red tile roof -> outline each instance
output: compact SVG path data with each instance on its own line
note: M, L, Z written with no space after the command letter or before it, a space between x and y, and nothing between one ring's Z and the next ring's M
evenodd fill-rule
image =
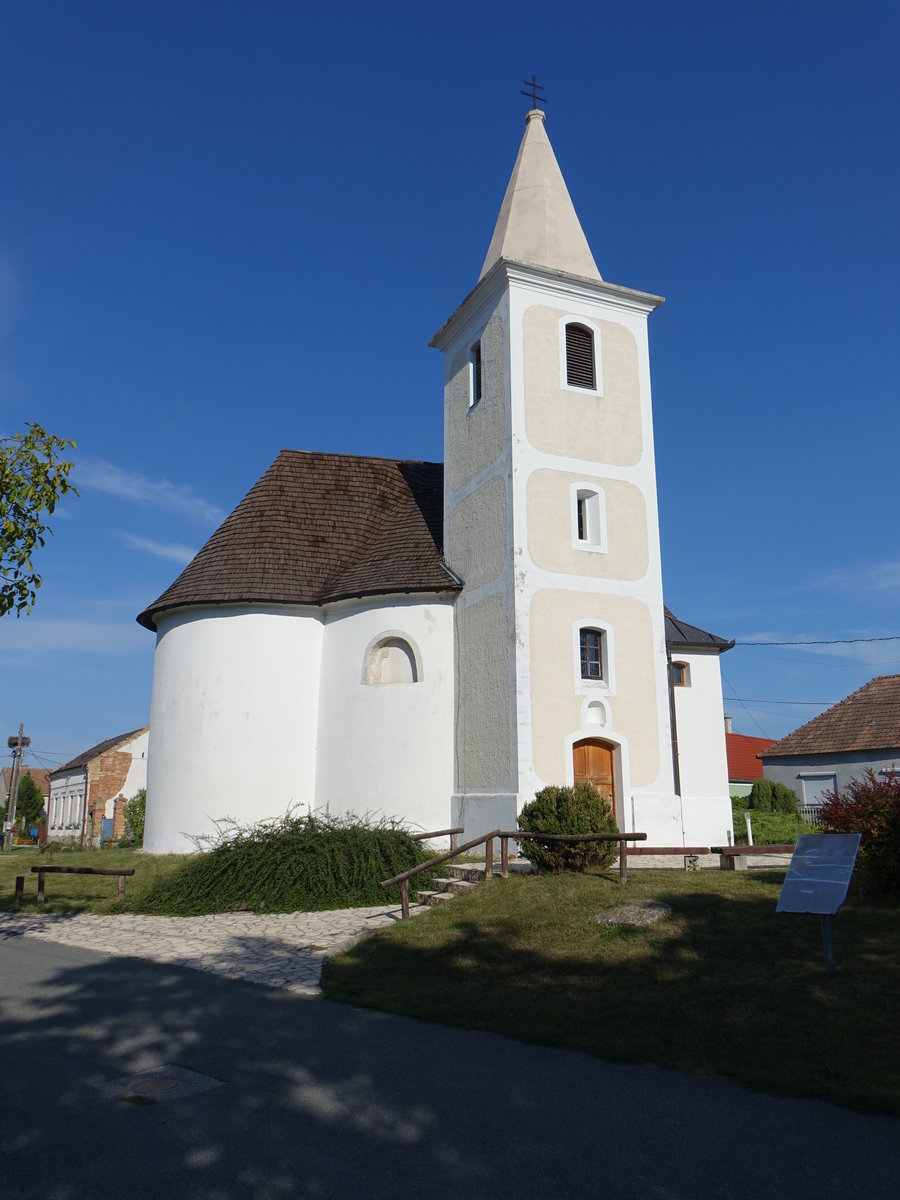
M725 732L729 782L751 782L763 776L763 764L757 756L761 751L773 744L774 739Z
M49 799L50 790L49 771L45 769L23 765L20 776L20 780L27 774L31 774L44 796ZM4 804L8 798L13 767L3 767L2 772L2 795L0 799Z
M136 619L147 628L156 629L154 616L166 610L201 604L259 603L319 605L344 598L391 593L460 591L461 584L442 562L443 469L442 464L284 450L172 585Z
M828 710L766 749L763 753L765 758L865 750L893 751L900 749L900 675L877 677Z

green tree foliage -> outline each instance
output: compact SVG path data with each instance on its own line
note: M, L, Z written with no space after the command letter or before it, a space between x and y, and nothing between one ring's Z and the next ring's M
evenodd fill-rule
M772 811L776 813L791 814L796 813L799 802L797 793L786 785L781 783L773 783L772 788Z
M16 818L22 822L22 827L26 829L33 825L39 819L45 803L43 792L29 771L19 780L16 803Z
M40 425L28 423L27 432L0 440L0 560L0 617L15 609L17 615L30 611L42 581L33 566L32 557L35 549L45 544L45 535L52 532L44 522L62 496L78 490L68 480L74 462L62 460L62 452L76 443L47 433Z
M139 843L143 843L146 806L146 788L141 788L127 801L125 809L125 819L131 829L134 840Z
M617 833L618 829L609 804L589 782L582 782L573 787L548 786L536 793L534 800L523 808L518 820L519 828L524 831L566 834L591 833ZM520 849L538 871L555 872L603 869L611 864L618 851L618 842L543 843L526 837L520 839Z
M773 812L773 789L771 781L764 778L754 780L748 800L748 808L754 811L763 812Z
M860 863L879 892L900 893L900 775L895 770L880 778L872 769L866 769L861 778L851 780L844 788L829 794L822 806L822 818L827 830L835 832L858 832L862 835L859 854Z

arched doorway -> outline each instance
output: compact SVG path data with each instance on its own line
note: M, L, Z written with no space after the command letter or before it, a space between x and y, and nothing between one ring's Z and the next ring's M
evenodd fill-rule
M599 739L581 739L573 744L574 782L588 781L596 787L609 803L614 815L616 816L614 746Z

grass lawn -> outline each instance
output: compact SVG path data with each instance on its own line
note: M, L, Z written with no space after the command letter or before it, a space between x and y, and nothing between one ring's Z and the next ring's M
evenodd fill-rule
M823 1097L845 1106L900 1114L900 1043L896 1019L900 1006L900 906L855 895L833 920L837 974L825 976L819 918L775 913L783 872L701 872L633 870L624 889L610 875L522 876L494 880L452 904L374 935L326 964L322 985L328 998L452 1025L485 1029L524 1040L579 1049L606 1059L642 1062L725 1076L770 1091ZM673 914L649 927L606 926L591 919L604 908L638 896L670 904Z
M83 851L65 850L42 854L35 848L21 847L7 853L0 853L0 911L17 911L14 901L15 879L17 875L25 875L25 899L18 911L27 912L72 913L78 912L113 913L128 911L148 891L155 881L184 863L184 856L174 855L160 856L146 855L131 849L108 849ZM117 900L118 878L113 876L50 874L46 876L46 902L42 905L37 904L37 875L31 873L31 866L135 868L135 875L126 879L126 896L124 908Z

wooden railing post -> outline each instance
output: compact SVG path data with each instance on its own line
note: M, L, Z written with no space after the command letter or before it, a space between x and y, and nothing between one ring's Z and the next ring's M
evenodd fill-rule
M454 832L450 836L450 849L454 851L458 848L458 834Z
M38 874L38 890L37 899L38 903L44 903L45 899L45 869L39 869Z
M485 878L491 878L493 873L493 846L494 840L492 836L485 839Z
M125 896L125 888L126 878L124 874L120 874L118 878L118 899L120 902L124 902Z
M501 835L501 876L508 879L509 857L509 838L505 835Z
M627 884L627 856L626 841L624 837L619 840L619 874L620 884Z
M17 906L23 901L24 895L24 885L25 879L24 875L17 875L15 881L15 902Z
M401 895L401 918L408 918L410 914L409 905L409 880L405 879L400 883Z

